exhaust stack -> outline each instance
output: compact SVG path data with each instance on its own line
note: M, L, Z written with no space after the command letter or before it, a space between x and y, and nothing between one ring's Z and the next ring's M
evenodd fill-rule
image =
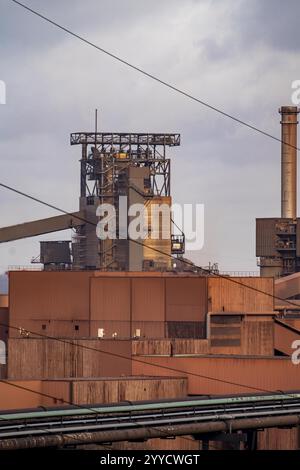
M297 149L296 151L297 143L297 116L299 112L298 108L294 106L282 106L279 110L281 117L281 138L282 142L281 153L281 218L287 218L296 219L297 215Z

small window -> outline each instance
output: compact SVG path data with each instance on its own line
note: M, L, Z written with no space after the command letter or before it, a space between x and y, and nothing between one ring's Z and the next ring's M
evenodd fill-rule
M75 330L78 331L79 329L79 325L75 325Z
M46 324L42 324L42 330L46 330Z

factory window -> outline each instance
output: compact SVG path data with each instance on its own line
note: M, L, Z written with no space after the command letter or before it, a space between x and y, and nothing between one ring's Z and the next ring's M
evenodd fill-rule
M42 330L46 330L46 324L42 324Z
M79 325L75 325L75 330L78 331L79 329Z

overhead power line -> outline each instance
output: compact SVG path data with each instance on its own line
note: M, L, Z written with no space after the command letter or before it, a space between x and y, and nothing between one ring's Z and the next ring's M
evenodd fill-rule
M43 397L50 398L56 401L62 401L62 402L75 407L81 410L86 410L91 411L94 415L99 415L99 412L93 408L87 405L80 405L76 403L63 399L53 395L48 394L35 390L29 388L19 384L1 379L0 378L0 383L16 388L20 390L35 394ZM108 450L112 450L112 447L105 444L99 444L103 447ZM181 437L185 440L194 442L194 439L189 438L184 436ZM51 432L51 428L44 428L44 433ZM162 438L164 438L167 434L161 430L158 430L162 433ZM7 418L1 418L0 416L0 420L11 421ZM135 422L139 424L138 421ZM155 427L154 429L159 429ZM73 437L70 435L71 439Z
M83 345L76 344L76 346L73 341L67 341L61 338L54 337L29 330L26 329L29 333L45 338L72 345L81 348L94 351L108 355L144 364L149 365L149 362L143 360L125 356L117 353L109 352ZM156 364L158 368L164 369L197 377L246 388L258 391L269 392L274 392L273 390L269 390L218 378L186 371L170 367ZM218 274L214 274L214 276L224 279L229 282L232 282L246 288L271 297L275 299L280 300L292 305L299 307L297 304L269 293L248 285L229 277ZM17 189L0 182L0 186L8 190L46 206L61 212L71 214L51 204ZM187 260L181 260L185 263L193 267L201 270L210 274L210 271L205 268L195 265ZM0 326L19 331L20 327L0 322ZM152 250L176 260L177 258L153 247L148 247ZM79 218L87 223L96 226L96 224L86 219ZM129 239L133 242L144 246L144 244L135 240Z
M156 82L207 108L235 122L252 130L276 141L284 144L297 150L300 150L298 147L294 146L288 142L286 142L279 138L231 114L226 112L219 108L201 99L194 96L190 93L181 89L174 85L143 69L142 68L131 63L117 55L107 50L68 28L47 17L39 12L16 0L10 0L14 3L47 22L95 49L128 67Z
M37 16L96 49L127 66L155 81L192 100L236 122L270 138L284 144L299 150L299 148L287 143L265 131L242 120L188 93L132 64L118 56L102 48L76 33L50 19L36 11L16 0L11 1L15 3ZM196 374L164 366L157 365L157 367L198 377L244 387L258 391L273 392L272 391L220 379L199 374ZM66 214L71 214L55 206L2 183L0 183L2 187L12 191L30 199ZM240 282L218 274L215 276L220 277L262 294L270 296L275 299L283 301L298 307L298 305L294 303ZM93 348L78 344L75 346L92 350L102 353L130 360L144 363L149 365L148 362ZM56 337L52 337L35 332L27 330L29 333L50 339L74 345L74 343L66 341ZM201 270L209 272L209 270L195 265L183 259L183 262ZM177 258L152 247L149 247L153 250L176 260ZM1 323L2 326L19 330L19 327ZM91 222L77 216L76 218L90 224ZM0 381L10 385L16 385L2 380ZM143 245L144 244L135 240L130 241ZM58 398L49 395L47 397ZM30 389L26 390L36 393ZM45 394L38 392L38 393L45 396Z
M40 333L32 330L24 329L29 333L45 339L52 340L65 344L77 347L82 349L99 353L119 359L123 359L145 365L154 365L144 360L126 356L125 355L88 346L74 343L74 341L69 341L65 339ZM184 370L157 364L153 364L158 368L182 374L186 374L193 377L196 377L236 386L256 391L271 393L274 393L275 391L244 384L214 377L202 374L185 371ZM8 328L14 330L20 331L20 326L16 326L11 324L0 322L0 326Z
M0 182L0 187L1 187L45 206L67 215L72 215L74 218L96 227L97 224L86 219L75 215L71 212L69 212L43 200L6 184ZM272 298L275 300L279 300L289 305L299 307L299 305L287 299L282 298L271 293L246 284L231 277L217 273L213 273L214 276L243 287L255 292L259 293ZM207 274L211 274L210 270L201 266L196 265L192 262L186 259L181 259L181 262L189 266L193 269L199 270ZM178 258L172 255L154 247L147 246L148 249L175 260L178 261ZM145 244L143 243L128 237L129 241L145 247Z

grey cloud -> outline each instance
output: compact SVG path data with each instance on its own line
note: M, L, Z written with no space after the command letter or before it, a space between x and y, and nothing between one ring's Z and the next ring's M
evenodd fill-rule
M7 82L8 101L6 106L0 106L0 167L1 179L68 210L76 210L78 203L80 149L69 147L69 132L92 129L94 108L99 107L101 129L121 131L173 131L182 133L182 147L171 153L173 198L178 202L205 202L207 239L203 252L191 254L194 260L205 264L209 261L219 261L224 269L235 268L238 257L244 260L244 268L256 269L254 251L254 216L276 215L279 211L279 163L280 145L248 130L159 85L104 56L4 0L1 0L0 33L1 78ZM290 82L297 77L297 65L293 61L298 34L295 24L299 8L297 2L278 3L273 1L186 1L108 0L102 1L56 0L52 1L24 0L31 6L184 89L198 97L279 136L278 106L289 102ZM52 215L52 211L0 190L1 225ZM30 257L38 253L38 239L33 239L0 246L1 264L28 264ZM54 234L50 237L68 237L69 234ZM289 32L280 40L289 26Z
M244 53L247 54L247 50L258 43L266 45L279 51L291 52L290 51L298 52L300 44L299 22L300 14L300 4L298 0L288 0L284 1L278 0L252 0L254 1L243 0L240 10L235 12L234 21L241 41L240 46L244 47Z

